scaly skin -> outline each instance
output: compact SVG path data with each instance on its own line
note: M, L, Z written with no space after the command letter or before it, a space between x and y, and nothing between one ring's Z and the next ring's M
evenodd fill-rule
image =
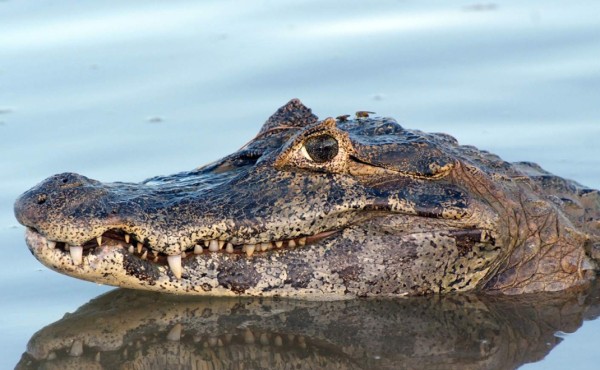
M324 302L261 298L233 299L210 298L193 299L120 289L96 298L78 309L35 333L28 343L26 352L15 369L263 369L515 369L525 363L540 360L561 341L556 332L574 332L586 320L594 319L599 314L600 290L593 286L588 289L514 296L470 294L456 294L433 297L407 297L403 299L355 300Z
M71 172L52 176L22 195L15 203L16 218L27 227L26 241L34 256L47 266L65 274L104 284L182 294L288 296L315 299L339 299L360 296L397 296L472 290L484 290L513 294L541 291L557 291L595 279L600 251L600 193L552 175L532 163L506 163L493 154L468 146L460 146L452 136L404 129L391 118L369 118L365 111L352 121L344 117L320 121L299 100L292 100L267 120L257 137L231 156L192 171L149 179L141 183L102 183Z

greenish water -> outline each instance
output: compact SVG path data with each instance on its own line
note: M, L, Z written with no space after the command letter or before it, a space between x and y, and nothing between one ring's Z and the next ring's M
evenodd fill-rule
M457 137L461 143L475 145L511 161L526 160L537 162L552 172L600 189L600 103L600 38L600 5L591 1L508 1L497 4L435 1L327 2L155 1L86 3L72 1L0 2L0 240L6 264L0 271L0 284L4 297L0 306L0 368L14 368L33 334L111 288L71 279L45 269L27 252L21 229L12 215L12 202L23 191L52 174L71 170L104 181L139 181L151 176L187 170L233 152L253 137L269 114L293 97L298 97L322 118L366 109L397 118L404 127L447 132ZM550 337L563 339L536 354L523 369L595 369L600 359L600 323L591 316L579 326L552 326ZM390 333L380 332L371 335L382 338ZM522 345L526 355L534 347Z

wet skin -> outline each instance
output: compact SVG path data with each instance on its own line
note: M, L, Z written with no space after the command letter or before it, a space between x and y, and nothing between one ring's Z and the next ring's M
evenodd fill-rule
M516 369L522 364L539 360L563 340L554 334L558 331L572 333L587 320L594 319L599 314L600 296L598 286L583 290L510 296L473 294L469 293L395 299L351 300L323 302L260 298L192 298L120 289L98 297L61 319L41 329L33 335L16 369L163 369L167 368L212 369L476 369ZM575 358L574 364L582 365Z
M361 296L396 296L480 290L510 294L561 290L586 283L595 278L600 254L600 196L598 191L550 174L531 162L509 163L494 155L470 146L460 146L452 136L405 129L391 118L372 118L371 112L359 111L354 120L346 115L320 120L298 100L292 100L269 118L255 138L238 151L218 161L191 171L152 178L140 183L102 183L71 172L52 176L23 194L15 203L16 218L27 227L26 240L32 254L46 266L71 276L111 285L184 294L219 295L288 296L315 299L337 299Z

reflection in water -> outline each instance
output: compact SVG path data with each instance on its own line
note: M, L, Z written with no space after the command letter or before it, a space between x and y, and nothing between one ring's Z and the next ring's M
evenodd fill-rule
M522 364L542 359L560 340L554 333L575 331L585 319L595 318L600 310L600 288L591 287L585 291L538 294L518 297L480 296L471 294L410 298L394 300L357 300L330 302L314 302L268 299L193 299L119 289L98 297L57 322L42 329L32 337L16 369L340 369L382 368L419 369L513 369Z

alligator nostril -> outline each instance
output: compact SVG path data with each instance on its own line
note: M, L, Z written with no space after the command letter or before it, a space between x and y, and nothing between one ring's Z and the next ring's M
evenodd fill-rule
M37 197L37 204L40 205L45 203L47 199L47 195L45 194L39 194Z

